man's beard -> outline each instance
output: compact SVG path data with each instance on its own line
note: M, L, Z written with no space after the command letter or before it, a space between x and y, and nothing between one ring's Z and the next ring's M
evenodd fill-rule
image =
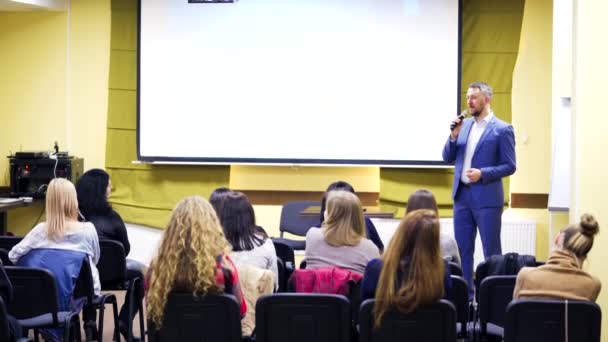
M470 112L471 116L476 117L477 117L481 114L482 110L470 110Z

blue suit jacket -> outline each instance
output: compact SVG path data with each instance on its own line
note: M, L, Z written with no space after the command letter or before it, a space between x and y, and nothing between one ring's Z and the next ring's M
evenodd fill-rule
M470 167L480 169L482 175L479 181L471 184L472 204L473 208L494 207L502 207L504 203L504 192L501 178L512 174L516 171L515 143L513 127L494 116L487 125L475 149ZM468 137L474 122L474 118L468 118L463 121L463 126L457 139L453 143L449 137L443 149L443 161L450 163L455 163L454 178L452 193L454 200L460 185L460 178L463 171L463 165Z

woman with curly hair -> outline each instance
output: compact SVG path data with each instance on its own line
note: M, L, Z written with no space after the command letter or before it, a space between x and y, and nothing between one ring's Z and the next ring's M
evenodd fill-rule
M198 196L190 196L180 201L173 212L160 244L158 255L152 262L148 274L147 315L159 328L162 324L167 299L170 291L189 292L198 295L226 293L234 295L240 304L242 317L246 312L246 304L242 295L236 268L228 255L229 247L214 209L209 202Z

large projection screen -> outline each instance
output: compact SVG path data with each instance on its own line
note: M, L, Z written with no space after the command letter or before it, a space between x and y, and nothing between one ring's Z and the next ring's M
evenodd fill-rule
M186 0L139 0L138 93L138 160L150 162L251 163L270 164L325 164L405 166L414 165L440 166L442 148L448 137L450 120L459 113L461 4L459 0L239 0L232 3L190 3Z

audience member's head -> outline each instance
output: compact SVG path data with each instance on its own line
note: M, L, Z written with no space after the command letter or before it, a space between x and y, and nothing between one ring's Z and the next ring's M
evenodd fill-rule
M406 215L399 225L386 250L383 257L383 265L376 293L375 322L378 326L385 313L395 307L401 311L407 313L411 312L421 305L434 302L443 296L444 288L444 263L441 256L439 240L440 224L436 213L431 210L415 210Z
M558 236L557 241L558 247L572 253L578 258L580 263L584 262L593 245L595 236L599 231L599 224L591 214L583 214L578 224L571 225L564 229Z
M50 239L56 241L60 240L65 234L67 221L76 221L78 217L78 203L76 191L74 186L69 180L62 178L54 178L49 184L46 195L47 231Z
M213 207L216 212L217 216L221 218L222 214L220 213L222 212L224 199L230 194L233 193L231 192L233 191L226 187L219 187L212 192L209 198L209 202Z
M108 201L111 191L111 181L107 172L101 169L91 169L84 173L78 180L76 184L77 193L80 212L88 219L91 216L101 216L110 214L111 210L111 206Z
M438 214L438 209L436 200L432 192L428 190L424 189L419 189L412 193L409 197L407 203L406 214L416 210L423 209L433 210Z
M343 246L347 245L352 246L357 245L366 236L365 231L365 223L362 208L359 198L354 194L350 192L341 190L333 190L328 193L327 198L327 206L325 212L325 220L322 226L324 229L324 236L327 243L333 246Z
M147 303L148 311L148 317L158 325L162 324L164 310L169 292L173 290L190 292L195 294L216 293L223 292L216 284L216 268L217 258L227 250L228 246L214 208L204 199L197 196L189 196L180 201L174 209L161 241L158 254L151 264L150 279L150 286Z
M233 251L237 251L250 250L262 244L267 237L266 233L256 225L254 210L247 196L240 192L233 192L224 197L223 204L223 208L220 220L227 240L232 246Z
M320 218L320 222L323 223L325 219L325 213L326 207L327 197L330 191L339 190L346 191L355 194L355 191L353 187L348 183L344 181L337 181L332 183L331 183L326 190L326 191L323 196L321 201Z

